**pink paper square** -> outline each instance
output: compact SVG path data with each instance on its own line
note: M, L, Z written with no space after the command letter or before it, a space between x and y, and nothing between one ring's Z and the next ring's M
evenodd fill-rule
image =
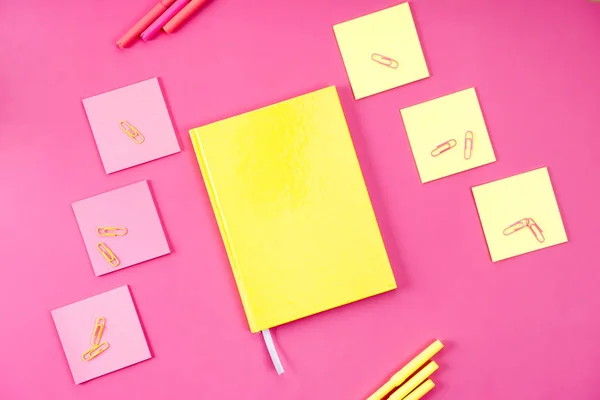
M99 276L170 253L169 248L147 181L143 181L73 203L72 205L95 275ZM127 229L127 233L123 236L110 237L97 235L98 227L123 227ZM98 248L98 243L102 243L112 251L120 263L117 267L110 265Z
M107 174L134 166L179 152L179 146L157 77L98 95L84 99L83 103L105 170ZM143 142L139 144L135 143L120 127L120 121L126 121L137 129L144 138Z
M74 381L78 384L151 358L150 353L128 286L123 286L112 290L54 310L51 313L63 347ZM100 316L106 320L100 342L109 344L108 349L89 361L82 360L82 355L92 347L91 340L95 329L96 321Z

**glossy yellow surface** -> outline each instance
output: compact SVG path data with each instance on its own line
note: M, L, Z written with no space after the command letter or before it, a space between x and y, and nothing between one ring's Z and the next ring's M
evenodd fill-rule
M472 188L478 211L492 260L497 261L551 246L568 241L547 168L546 167ZM526 227L516 230L511 225L518 227L522 219L533 219L543 234L544 242L537 241L535 232Z
M490 163L496 160L475 89L471 88L403 109L401 113L421 181L424 183ZM452 140L456 141L456 146L436 156L438 146Z
M229 257L251 330L256 332L393 289L396 285L352 143L335 87L331 87L192 130L190 134Z
M429 74L408 2L338 24L333 28L352 88L355 98L359 99L428 77Z

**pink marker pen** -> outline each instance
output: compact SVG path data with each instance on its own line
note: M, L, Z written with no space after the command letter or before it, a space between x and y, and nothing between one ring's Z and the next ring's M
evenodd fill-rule
M144 31L140 36L142 40L146 41L150 39L156 35L166 23L186 5L190 0L177 0Z

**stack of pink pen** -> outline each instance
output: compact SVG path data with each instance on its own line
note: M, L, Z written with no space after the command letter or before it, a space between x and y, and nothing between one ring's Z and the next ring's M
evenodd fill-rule
M167 33L171 33L190 16L204 4L208 0L161 0L124 35L117 42L117 47L124 48L132 42L139 36L142 40L146 41L152 38L162 29Z

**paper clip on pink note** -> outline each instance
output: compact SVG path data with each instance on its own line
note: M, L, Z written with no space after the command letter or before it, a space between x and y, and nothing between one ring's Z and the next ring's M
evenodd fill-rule
M399 65L397 61L393 59L380 54L374 53L371 55L371 59L376 62L387 67L389 67L393 69L397 69Z
M96 321L95 327L92 335L91 342L92 346L97 346L100 344L102 336L106 322L106 319L103 317L99 317Z
M119 122L120 129L121 128L136 144L140 144L143 143L145 139L143 135L132 125L127 121L123 120Z
M110 248L103 243L101 242L97 244L97 247L100 252L106 260L111 266L115 267L119 266L120 262L119 260L114 254Z
M106 351L110 346L108 342L101 342L102 337L106 321L105 317L99 317L96 321L94 329L91 340L92 347L82 354L82 360L87 362L91 360Z
M127 229L124 227L98 227L96 232L98 236L123 236L127 234Z
M516 232L525 228L529 228L530 231L534 236L538 242L543 243L545 240L542 229L539 226L532 218L524 218L512 224L503 230L503 234L506 236L510 235Z

